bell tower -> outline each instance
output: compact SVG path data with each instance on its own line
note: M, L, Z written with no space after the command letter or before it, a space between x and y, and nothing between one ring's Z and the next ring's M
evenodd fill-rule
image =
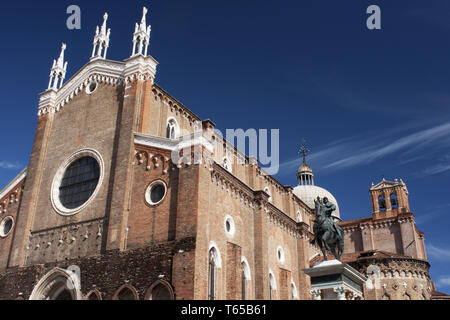
M405 183L401 180L396 179L393 181L388 181L384 179L376 185L372 183L370 190L372 207L372 214L375 219L394 217L401 213L410 213L409 201L408 198L409 193Z

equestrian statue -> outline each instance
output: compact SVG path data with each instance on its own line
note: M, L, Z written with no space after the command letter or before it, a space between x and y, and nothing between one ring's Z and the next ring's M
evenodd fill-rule
M317 243L323 254L325 262L327 259L327 252L331 252L339 262L344 249L344 233L342 228L336 224L331 214L336 210L336 205L331 202L325 197L322 199L318 196L315 202L315 211L316 217L313 228L314 238L311 242L312 244Z

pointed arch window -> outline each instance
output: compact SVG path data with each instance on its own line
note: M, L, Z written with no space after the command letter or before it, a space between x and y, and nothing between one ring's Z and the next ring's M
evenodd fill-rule
M381 211L386 211L386 204L385 197L382 195L378 197L378 203L380 212Z
M169 118L167 122L166 131L166 138L171 139L173 140L178 138L178 134L179 128L177 123L175 119L173 118Z
M216 266L217 252L215 248L211 248L209 252L209 257L208 278L208 299L211 300L215 300L216 298L215 291L216 293Z
M276 286L275 279L272 273L270 271L269 276L269 300L274 300L275 296Z
M397 197L395 193L392 193L390 196L390 201L392 210L393 209L398 209L399 205L398 207L398 201Z
M246 282L245 267L246 267L244 262L242 262L241 265L241 269L242 275L241 284L242 300L246 300Z

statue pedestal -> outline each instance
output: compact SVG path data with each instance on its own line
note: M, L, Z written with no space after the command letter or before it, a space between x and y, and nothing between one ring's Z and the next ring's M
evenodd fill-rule
M314 267L304 270L305 273L311 277L311 293L314 300L363 300L363 284L368 280L365 276L349 265L336 260L332 260L330 261L324 261L315 265Z

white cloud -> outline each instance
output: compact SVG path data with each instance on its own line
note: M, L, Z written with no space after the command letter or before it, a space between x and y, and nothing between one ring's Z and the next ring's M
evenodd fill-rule
M442 287L449 287L450 285L450 276L445 277L441 278L440 278L437 283L437 286Z
M445 261L450 261L450 249L443 249L436 247L431 244L430 244L426 246L427 250L428 256L434 260Z
M6 161L0 161L0 168L3 169L17 169L21 168L21 165L17 163L13 163Z
M414 133L395 140L388 144L384 144L378 143L374 145L370 145L362 150L353 154L353 155L339 159L325 166L325 168L333 168L337 169L349 167L361 164L368 164L378 159L402 150L406 150L406 152L411 152L411 150L418 151L430 146L431 143L440 143L436 141L443 138L446 143L448 142L446 138L450 135L450 123L441 125ZM444 168L440 168L440 170L447 170ZM359 150L356 148L352 151Z
M405 126L403 129L395 128L391 131L382 133L375 136L357 136L332 142L313 153L308 158L308 162L317 169L326 170L338 170L371 163L379 159L392 155L398 154L402 158L398 160L399 165L405 163L405 159L409 162L421 160L426 160L426 155L431 156L432 152L450 147L450 121L433 127L419 130L417 128L415 132L401 136L400 132L406 130L411 130L411 126ZM441 159L440 162L433 165L418 173L422 176L430 175L450 170L450 160ZM295 167L300 165L301 160L297 158L281 164L280 172L287 171L291 172Z

